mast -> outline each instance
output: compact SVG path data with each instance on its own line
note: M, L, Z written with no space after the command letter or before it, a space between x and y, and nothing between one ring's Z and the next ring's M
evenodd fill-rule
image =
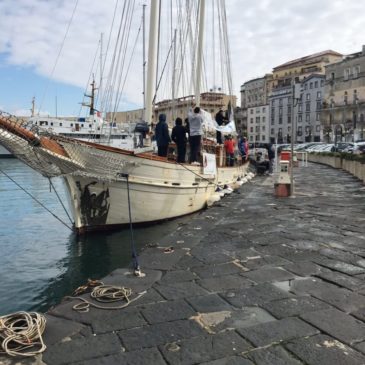
M143 4L143 23L142 21L143 29L143 103L142 120L145 120L146 100L146 66L145 47L145 12L146 4Z
M150 17L149 38L148 56L147 75L146 95L145 100L146 109L145 118L147 123L151 125L152 119L152 103L155 90L156 73L157 55L157 36L159 12L159 0L152 0L151 3Z
M197 51L197 63L196 74L195 99L195 103L198 107L200 104L200 97L201 77L202 65L203 49L204 33L205 11L205 0L200 0L199 15L199 33Z
M33 97L32 100L31 116L32 117L34 117L35 113L35 97Z

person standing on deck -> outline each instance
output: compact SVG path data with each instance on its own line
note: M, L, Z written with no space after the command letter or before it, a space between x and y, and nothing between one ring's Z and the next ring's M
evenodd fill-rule
M164 114L160 114L159 117L159 121L156 126L155 132L156 140L158 148L158 156L165 157L167 157L168 147L169 142L171 142L171 139L169 134L168 127L166 121L166 115Z
M203 134L203 119L200 113L200 107L195 107L193 113L189 113L190 138L190 163L198 163L198 156L200 152L201 146L201 138Z
M176 143L177 147L177 162L181 163L185 163L186 147L187 138L186 137L186 129L183 127L181 118L176 118L175 122L175 126L172 130L171 139Z
M226 152L227 166L234 166L234 153L235 141L233 140L231 135L229 135L225 141L224 144Z

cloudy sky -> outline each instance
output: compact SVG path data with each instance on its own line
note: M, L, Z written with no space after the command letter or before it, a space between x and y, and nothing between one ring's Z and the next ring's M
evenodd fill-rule
M78 115L84 91L88 81L97 50L100 33L108 35L113 16L116 0L0 0L0 81L0 110L23 115L29 112L32 97L36 97L36 108L52 115L56 114L56 105L58 115ZM235 94L239 97L239 86L249 79L262 76L271 71L273 67L296 58L329 49L347 54L360 51L365 40L362 36L365 28L365 5L362 1L348 0L226 0L228 27L231 51L233 82ZM137 44L135 60L131 63L119 109L124 110L142 106L141 55L141 47ZM132 33L129 49L133 46L133 40L140 25L142 2L137 0L135 16L131 25L136 31ZM123 6L124 0L119 0L119 7ZM149 14L149 1L145 2ZM161 0L169 4L171 0Z

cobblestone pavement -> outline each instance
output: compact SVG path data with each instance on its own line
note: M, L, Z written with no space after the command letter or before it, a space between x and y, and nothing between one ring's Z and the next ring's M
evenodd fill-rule
M92 309L87 313L77 313L71 309L76 301L66 301L48 312L45 340L48 347L42 358L22 360L21 364L34 364L113 365L163 365L167 364L244 365L320 365L365 364L365 201L365 189L361 182L344 172L320 165L311 164L296 170L296 198L274 198L272 178L259 176L211 208L192 217L190 224L182 225L163 240L145 249L140 256L142 270L148 275L144 278L135 278L125 269L116 270L103 280L107 283L131 287L134 292L148 291L145 295L123 310L107 310ZM0 364L16 364L2 356ZM164 254L164 248L174 246L173 252Z

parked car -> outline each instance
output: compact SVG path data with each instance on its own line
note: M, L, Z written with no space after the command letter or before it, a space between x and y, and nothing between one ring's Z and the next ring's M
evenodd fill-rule
M335 144L331 152L345 152L344 150L349 147L353 146L355 144L351 142L337 142L339 143Z

